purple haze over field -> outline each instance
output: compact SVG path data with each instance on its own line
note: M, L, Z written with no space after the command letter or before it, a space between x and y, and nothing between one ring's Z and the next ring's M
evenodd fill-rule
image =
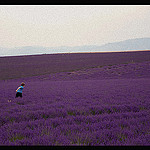
M113 53L109 60L109 65L104 56L102 62L106 62L105 65L101 63L97 64L95 59L90 59L92 56L97 57L97 62L98 62L100 55L92 54L86 62L82 61L74 63L75 64L80 63L77 70L73 68L73 62L71 65L72 71L59 70L60 66L56 65L58 73L52 72L48 74L28 77L4 80L0 80L0 145L93 145L150 145L150 74L150 59L148 59L149 53L145 54L140 52L141 58L137 55L132 56L133 61L129 61L131 55L126 56L126 62L118 57L114 58L115 54L121 56L121 54ZM23 99L19 98L15 99L15 91L22 81L26 83L25 87L23 91ZM37 73L32 64L31 73L32 75ZM17 62L20 57L16 57L11 61ZM6 67L7 73L12 72L8 68ZM80 68L84 63L87 68ZM80 55L83 59L83 55L78 54L78 59ZM93 61L95 62L95 65L91 65ZM118 59L116 63L114 59ZM11 103L7 101L11 99ZM21 65L26 65L25 62ZM0 76L3 76L2 71Z

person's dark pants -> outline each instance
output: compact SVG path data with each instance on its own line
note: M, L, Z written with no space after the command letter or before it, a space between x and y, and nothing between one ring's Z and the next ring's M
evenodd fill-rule
M16 98L20 96L22 99L22 93L17 92L16 95L15 99Z

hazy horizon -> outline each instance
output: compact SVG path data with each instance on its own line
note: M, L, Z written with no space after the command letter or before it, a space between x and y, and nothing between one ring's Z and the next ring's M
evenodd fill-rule
M65 47L63 48L68 47L80 47L84 46L82 47L87 46L103 46L109 44L122 42L130 40L141 39L142 39L142 38L138 37L140 38L134 38L122 40L113 42L109 42L101 44L96 44L98 45L94 44L96 45L92 44L94 45L90 44L92 45L84 45L76 46L78 45L72 46L65 45L63 46L55 46L51 47L53 46L49 46L35 45L29 45L23 46L9 47L1 47L0 45L0 48L12 49L17 48L30 47L41 47L45 48L43 47L48 48L56 48L61 47L59 48ZM143 37L143 40L145 38L150 38L150 37Z
M26 5L28 6L20 5L4 5L0 7L0 47L9 48L31 46L54 47L68 46L69 47L91 45L99 45L99 46L104 44L122 41L130 39L150 37L150 33L148 32L150 28L150 17L149 19L150 11L150 5Z

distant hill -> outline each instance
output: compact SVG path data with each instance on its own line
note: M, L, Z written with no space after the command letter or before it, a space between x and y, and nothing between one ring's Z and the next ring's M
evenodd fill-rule
M136 39L131 39L119 42L110 43L103 45L99 47L99 50L114 51L118 50L117 51L133 50L150 50L150 38L138 38Z
M4 48L0 47L0 56L9 56L26 55L44 54L62 53L68 53L85 52L100 52L117 51L122 51L139 50L150 50L150 38L138 38L134 39L131 39L123 41L110 43L105 44L100 46L96 45L74 46L76 47L62 46L64 47L48 47L34 46L30 46L11 48Z

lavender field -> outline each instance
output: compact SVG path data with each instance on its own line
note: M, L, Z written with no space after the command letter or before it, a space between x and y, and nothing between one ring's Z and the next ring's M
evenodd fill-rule
M37 63L31 63L32 65L28 67L28 61L22 61L21 66L18 62L18 66L14 64L22 58L25 59L30 56L12 57L12 63L8 64L10 57L5 60L4 58L0 58L2 68L0 74L1 79L0 84L0 145L66 145L89 145L94 146L99 145L150 145L150 52L143 52L125 53L114 53L108 54L110 59L102 54L91 54L91 60L88 53L89 58L84 60L84 54L77 54L70 57L66 56L69 60L70 64L65 61L58 61L54 66L44 61L47 56L44 56L43 65L33 56ZM15 91L20 85L21 82L25 82L25 86L22 99L20 97L15 99ZM22 72L21 73L14 69L20 65ZM80 56L81 58L79 62L74 60ZM13 74L13 78L11 79L11 73Z

